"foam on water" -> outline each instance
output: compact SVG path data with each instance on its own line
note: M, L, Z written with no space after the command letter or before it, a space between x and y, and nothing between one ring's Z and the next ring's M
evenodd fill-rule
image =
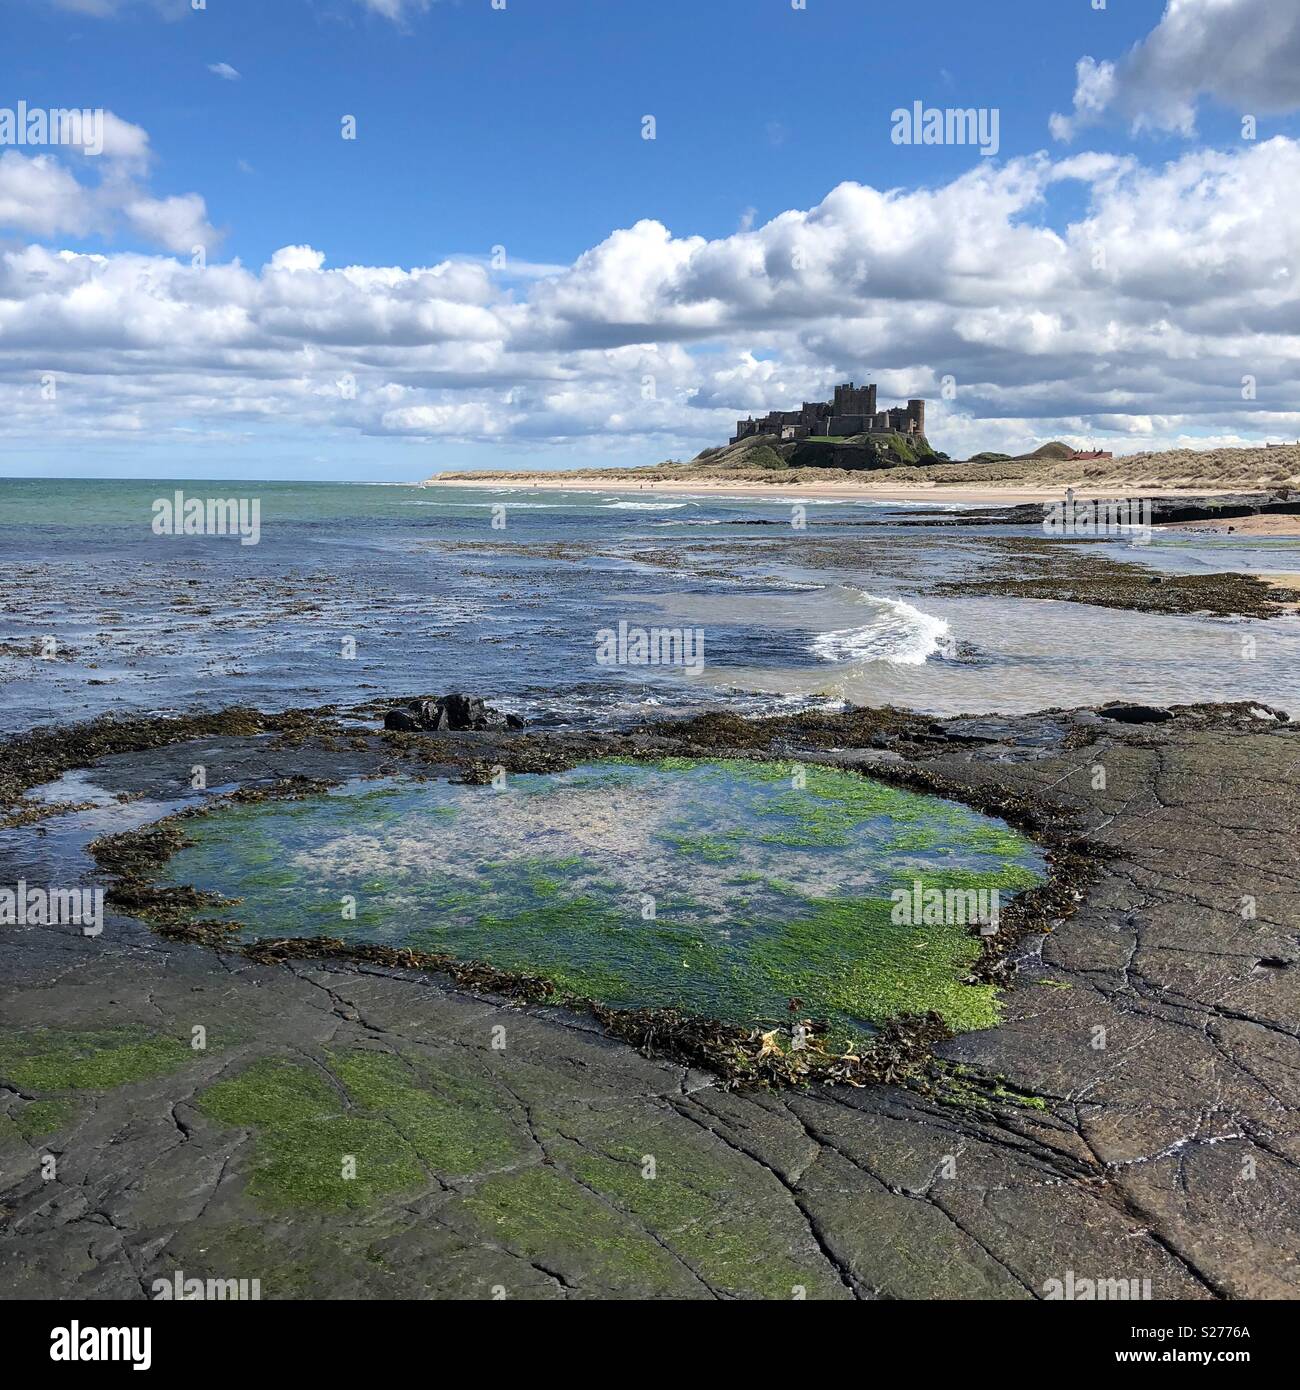
M686 502L657 502L625 501L621 500L612 502L604 502L603 509L610 510L654 511L665 510L675 510L690 505Z

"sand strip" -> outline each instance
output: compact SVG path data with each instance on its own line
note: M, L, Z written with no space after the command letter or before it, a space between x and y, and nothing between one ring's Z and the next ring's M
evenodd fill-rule
M722 499L767 498L777 500L797 500L802 497L859 498L866 500L996 505L1064 500L1065 490L1059 486L998 488L989 486L969 487L930 484L896 488L864 483L799 482L797 478L768 485L705 480L634 482L625 479L604 481L594 476L558 478L500 479L473 479L451 475L432 478L421 485L520 490L627 493L660 493L683 496L707 494ZM1074 495L1080 500L1113 498L1127 494L1123 487L1113 485L1094 489L1077 488ZM1142 490L1142 497L1204 497L1208 489L1170 489Z
M1266 514L1216 520L1212 519L1163 524L1159 529L1173 531L1183 531L1225 535L1231 533L1237 536L1262 536L1283 538L1292 537L1300 539L1300 515Z

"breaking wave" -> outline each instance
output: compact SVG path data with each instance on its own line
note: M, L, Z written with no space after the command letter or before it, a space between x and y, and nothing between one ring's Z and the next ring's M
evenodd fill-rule
M954 646L947 620L926 613L903 600L878 597L862 591L856 591L858 601L872 610L870 620L862 626L821 633L812 640L808 649L822 660L838 663L884 661L902 665L923 665L933 654L950 655Z

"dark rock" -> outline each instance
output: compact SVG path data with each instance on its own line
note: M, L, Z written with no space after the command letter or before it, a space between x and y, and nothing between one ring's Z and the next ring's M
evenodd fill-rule
M1101 717L1131 724L1146 724L1164 722L1174 717L1169 710L1140 704L1113 703L1101 707L1097 712Z
M384 716L384 728L389 730L405 732L417 732L421 730L421 725L414 716L402 710L390 710Z
M1269 492L1226 493L1183 498L1149 498L1153 525L1199 521L1223 521L1256 515L1294 515L1300 513L1300 503L1287 488ZM1064 499L1048 499L1046 503L1028 503L961 513L955 520L960 525L998 524L1040 526L1052 502ZM1116 490L1114 501L1126 497L1135 499L1143 496L1140 488L1125 487ZM936 525L939 521L910 517L903 525ZM1085 505L1090 499L1079 499L1079 505Z
M515 715L506 715L486 704L481 697L455 692L433 699L420 699L409 701L404 709L390 710L385 714L384 728L406 732L429 731L495 731L524 728L524 721Z

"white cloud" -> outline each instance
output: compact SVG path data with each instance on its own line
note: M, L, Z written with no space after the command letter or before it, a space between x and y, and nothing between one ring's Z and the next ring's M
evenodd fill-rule
M1198 103L1206 97L1248 115L1276 114L1300 109L1300 6L1293 0L1170 0L1156 29L1118 61L1101 61L1086 56L1078 62L1073 114L1051 117L1053 137L1068 141L1081 126L1094 124L1112 110L1135 128L1193 134Z
M359 0L364 8L395 22L401 22L409 11L426 11L430 8L431 0Z
M318 271L322 269L325 261L324 253L320 252L309 246L289 246L276 250L269 265L272 270L285 270L290 271L301 270Z
M846 182L817 204L722 238L678 237L652 219L615 231L564 269L526 279L464 257L425 267L332 266L319 248L284 246L260 269L231 263L192 269L187 254L205 216L200 200L138 196L117 213L181 257L65 254L34 245L0 254L0 434L12 437L90 437L136 419L152 440L270 429L612 447L631 440L679 457L726 436L738 415L823 397L836 380L878 380L883 400L928 397L935 445L956 455L991 446L1017 450L1044 437L1118 440L1121 448L1155 447L1191 436L1300 438L1300 144L1281 137L1231 153L1198 150L1160 167L1102 153L982 165L940 187L892 192ZM0 160L0 208L26 208L29 235L95 215L60 165L15 165ZM1082 184L1087 210L1063 227L1048 213L1058 184ZM57 407L40 399L39 375L51 370L61 378ZM1257 400L1243 396L1243 377L1255 378ZM956 381L956 400L944 400L944 378Z
M208 70L224 80L231 81L238 81L242 78L238 70L226 62L220 62L208 65Z
M197 247L208 248L214 239L214 234L207 221L204 201L197 193L156 199L148 197L136 198L125 204L122 210L127 222L142 239L171 251L188 254Z
M205 200L197 193L158 198L146 186L151 157L148 133L108 111L102 113L102 150L96 155L74 145L76 171L94 180L84 183L52 153L27 155L11 149L0 152L0 227L40 237L109 235L120 226L164 250L189 253L196 244L212 250L221 239L208 221ZM88 148L95 139L83 128Z
M32 235L46 237L70 233L83 235L90 230L94 220L84 189L71 174L50 155L28 157L10 149L0 153L0 224Z
M143 128L119 118L113 112L105 110L103 114L103 149L100 157L109 161L116 161L134 168L143 168L151 158L148 134Z

